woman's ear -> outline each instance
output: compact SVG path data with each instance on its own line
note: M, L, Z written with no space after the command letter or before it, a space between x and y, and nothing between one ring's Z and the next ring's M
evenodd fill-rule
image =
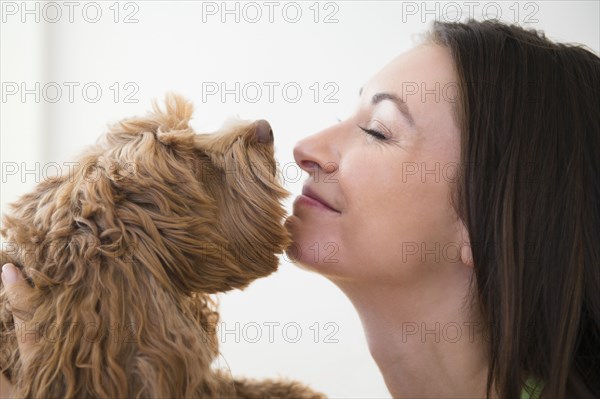
M473 267L474 264L470 241L468 232L463 222L459 220L459 226L461 241L461 247L460 256L461 262L469 267Z

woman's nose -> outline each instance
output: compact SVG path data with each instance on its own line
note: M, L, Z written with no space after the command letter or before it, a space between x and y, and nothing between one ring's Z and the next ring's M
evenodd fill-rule
M322 172L328 173L332 173L337 170L339 154L332 141L328 140L328 136L325 131L305 138L299 141L295 146L293 152L295 161L302 169L310 174Z

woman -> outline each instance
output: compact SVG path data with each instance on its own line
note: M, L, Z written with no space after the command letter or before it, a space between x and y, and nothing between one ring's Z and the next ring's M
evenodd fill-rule
M553 43L542 35L492 21L436 24L423 43L392 61L362 87L357 113L340 123L299 142L294 151L297 164L310 175L287 223L296 243L288 250L301 266L326 276L346 293L359 313L371 351L393 397L544 397L600 397L600 123L600 58L582 47ZM28 289L10 265L2 275L14 298ZM335 255L314 260L313 244L334 249Z

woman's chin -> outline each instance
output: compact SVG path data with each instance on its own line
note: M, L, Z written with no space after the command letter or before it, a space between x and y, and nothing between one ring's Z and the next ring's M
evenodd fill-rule
M344 270L340 262L335 259L324 259L318 256L323 254L315 252L316 244L314 242L310 243L299 243L294 241L290 247L286 251L286 259L291 263L302 270L319 274L330 279L336 279L336 277L342 277Z
M342 263L339 257L339 245L328 237L323 236L324 231L317 228L313 228L314 224L306 225L297 215L291 215L286 219L285 224L292 238L292 243L287 249L285 258L298 267L304 270L318 273L328 277L332 277L340 273L340 267Z
M285 253L286 257L285 258L291 263L300 268L304 270L318 272L320 268L320 264L316 263L314 257L311 257L307 250L307 246L301 244L294 240L291 245L287 248Z

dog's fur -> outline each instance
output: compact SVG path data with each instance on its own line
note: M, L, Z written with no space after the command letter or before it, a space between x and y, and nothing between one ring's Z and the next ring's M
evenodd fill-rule
M20 267L34 289L32 298L21 298L24 308L36 310L28 314L21 309L10 309L4 288L0 290L0 368L15 383L16 397L73 398L102 397L111 398L243 397L248 398L285 397L301 398L325 397L294 381L234 379L210 368L219 350L214 328L219 318L215 302L208 294L243 288L256 279L276 271L279 255L291 242L283 223L285 212L281 202L289 193L278 184L273 145L257 142L254 123L237 121L214 134L195 134L188 124L193 106L177 95L168 95L164 112L154 102L154 111L149 116L121 121L80 157L70 174L41 182L32 193L22 196L12 207L12 214L4 216L1 232L5 240L1 263L11 262ZM28 332L15 332L11 311L19 312L39 334L26 362L19 357L17 338Z

